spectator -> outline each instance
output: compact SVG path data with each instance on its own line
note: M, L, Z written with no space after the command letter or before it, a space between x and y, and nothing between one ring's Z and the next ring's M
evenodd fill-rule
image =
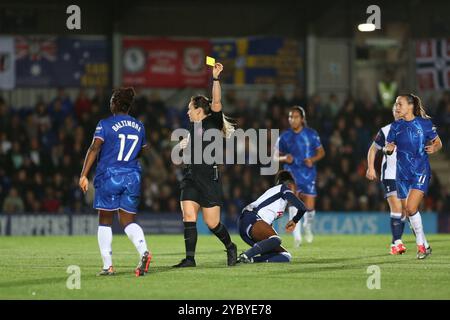
M23 212L25 207L22 199L19 195L17 189L13 187L14 188L11 188L8 195L4 200L3 206L2 209L4 213L19 213Z
M325 110L324 115L333 119L334 118L335 118L338 113L340 109L340 106L338 102L338 98L336 94L332 93L329 95L329 99L328 102L325 107Z
M53 128L57 130L59 127L63 125L64 121L65 118L70 115L67 111L63 110L62 102L60 98L58 98L54 100L53 104L50 104L49 109L49 114L52 124Z
M45 197L42 203L42 209L46 212L55 213L59 211L61 205L60 201L56 198L54 188L48 185L45 189Z
M55 109L52 106L56 100L60 100L62 108L62 110L64 114L72 116L74 113L74 106L72 101L63 88L58 88L57 92L57 96L55 98L51 103L50 109Z
M0 154L6 155L11 149L12 148L12 144L11 142L8 138L5 132L0 132Z
M25 201L25 206L26 212L40 212L41 210L41 205L40 201L36 198L36 196L33 191L29 190L28 190L26 194Z
M36 108L35 115L36 115L35 119L36 123L38 126L45 125L46 127L50 127L52 125L50 117L48 114L46 105L41 101L37 103Z
M85 113L90 113L92 104L90 99L88 98L86 94L85 89L81 88L83 89L80 89L79 94L75 102L75 112L77 119L81 119L82 115Z

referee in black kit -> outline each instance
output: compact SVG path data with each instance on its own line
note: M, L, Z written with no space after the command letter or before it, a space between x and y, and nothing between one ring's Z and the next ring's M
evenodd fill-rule
M201 140L201 149L202 153L209 143L204 143L202 137L207 129L217 129L222 131L225 137L229 137L234 132L234 127L222 113L221 94L221 89L218 77L223 69L223 64L215 63L213 69L212 101L201 95L192 97L188 107L188 114L190 121L189 137L181 142L181 148L185 148L191 141L191 164L187 164L183 170L183 178L180 185L181 189L180 203L183 215L186 258L173 267L196 267L195 252L198 235L196 225L198 213L201 207L204 220L211 232L219 238L226 247L228 266L234 266L237 261L237 247L231 240L228 230L220 221L220 211L223 204L223 193L217 165L213 164L207 165L202 158L201 164L194 164L194 144ZM200 122L202 130L198 130Z

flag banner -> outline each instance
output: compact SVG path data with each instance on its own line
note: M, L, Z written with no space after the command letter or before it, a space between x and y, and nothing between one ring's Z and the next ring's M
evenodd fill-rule
M416 72L418 89L422 91L450 89L450 38L446 39L430 39L420 40L416 42Z
M122 44L123 55L122 74L122 81L123 85L150 87L172 88L193 87L204 88L208 86L211 75L210 67L206 66L205 61L205 56L210 55L211 49L210 41L203 39L196 40L192 39L148 38L144 38L124 37Z
M107 86L109 79L108 44L105 37L100 36L96 37L91 36L87 37L59 37L37 36L19 36L15 38L16 54L16 65L17 87L78 87L82 86L86 87Z
M224 72L223 78L226 83L233 84L294 84L303 83L304 77L304 47L303 43L296 40L280 37L247 37L249 38L226 39L213 39L212 44L213 50L212 57L226 65Z
M9 90L15 88L15 58L14 37L0 37L0 89Z

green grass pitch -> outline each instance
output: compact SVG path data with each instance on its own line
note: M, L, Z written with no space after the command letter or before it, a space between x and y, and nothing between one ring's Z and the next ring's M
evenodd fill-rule
M420 261L415 258L415 244L412 236L405 236L408 252L401 256L388 256L389 235L335 235L331 236L317 235L314 242L295 249L292 245L292 236L283 235L285 247L293 254L293 261L288 264L249 264L226 267L226 254L221 243L214 236L200 236L197 245L197 268L174 269L169 267L183 258L184 244L182 235L149 235L146 241L154 254L149 273L144 277L136 278L133 271L138 261L138 256L133 245L125 236L115 236L113 240L113 261L118 275L110 277L96 277L101 265L96 236L70 237L0 237L0 299L206 299L420 299L450 299L450 235L430 235L429 240L433 248L433 254L428 259ZM66 272L69 265L78 265L81 271L81 289L68 290L65 283L70 275ZM381 273L381 289L367 289L367 268L372 265L378 265ZM249 247L233 234L232 239L237 243L239 252Z

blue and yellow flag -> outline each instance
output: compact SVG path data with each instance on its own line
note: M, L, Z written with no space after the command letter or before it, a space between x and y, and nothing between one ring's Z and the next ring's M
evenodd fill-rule
M303 81L304 73L304 44L296 40L279 37L247 37L249 38L225 39L216 39L212 40L213 49L212 56L218 61L224 64L225 68L222 78L226 83L233 84L296 84Z

